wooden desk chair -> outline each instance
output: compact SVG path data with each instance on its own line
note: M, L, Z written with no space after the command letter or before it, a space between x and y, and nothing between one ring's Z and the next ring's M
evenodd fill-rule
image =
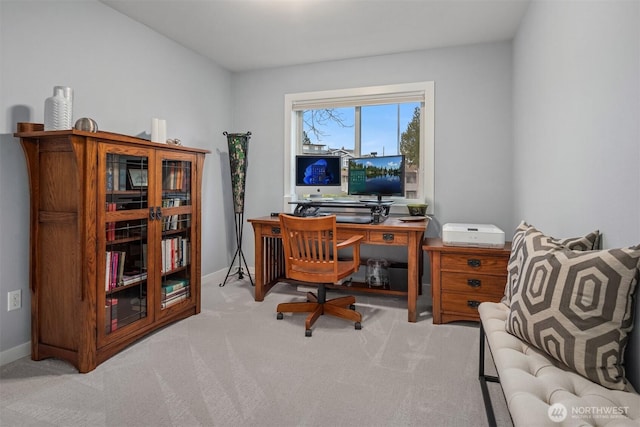
M298 302L282 303L277 306L277 319L283 319L283 312L300 313L310 313L305 322L305 336L310 337L312 333L311 328L314 323L321 315L326 314L353 321L357 330L361 329L361 314L355 310L355 297L347 296L326 300L326 284L336 283L357 271L360 264L360 241L364 236L354 236L342 242L337 243L336 220L335 215L323 217L297 217L280 214L281 233L284 248L285 274L288 279L316 284L318 285L317 295L311 292L307 293L307 302ZM338 250L353 247L352 260L338 260Z

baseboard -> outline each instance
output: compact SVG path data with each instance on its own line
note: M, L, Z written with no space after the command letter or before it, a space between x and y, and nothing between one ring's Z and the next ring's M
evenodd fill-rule
M30 341L0 352L0 366L3 366L26 356L30 356L31 352L31 343Z

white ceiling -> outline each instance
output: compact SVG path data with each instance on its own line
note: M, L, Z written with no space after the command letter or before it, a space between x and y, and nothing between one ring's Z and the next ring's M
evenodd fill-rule
M387 54L441 47L508 40L513 38L530 0L253 0L99 0L105 4L177 42L211 59L223 67L233 71L240 71Z

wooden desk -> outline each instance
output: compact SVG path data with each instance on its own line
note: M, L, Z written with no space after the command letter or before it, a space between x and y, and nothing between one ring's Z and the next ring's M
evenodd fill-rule
M417 315L416 304L419 293L423 268L422 241L429 219L418 222L404 222L392 217L380 224L359 224L337 223L338 238L345 239L354 235L364 235L363 244L390 246L402 246L407 247L407 291L391 290L369 288L366 284L354 282L347 288L351 291L407 296L408 316L408 322L416 322ZM267 292L278 282L285 281L283 251L280 233L279 219L275 217L263 217L248 220L254 228L255 248L255 301L263 301Z

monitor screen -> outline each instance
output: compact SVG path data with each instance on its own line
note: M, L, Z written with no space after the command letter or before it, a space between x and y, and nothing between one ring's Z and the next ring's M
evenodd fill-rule
M320 196L327 193L336 194L341 192L341 157L329 155L296 155L295 178L296 194L308 194L311 196Z
M404 155L374 157L354 158L349 160L348 183L348 194L353 195L401 196L404 196Z

